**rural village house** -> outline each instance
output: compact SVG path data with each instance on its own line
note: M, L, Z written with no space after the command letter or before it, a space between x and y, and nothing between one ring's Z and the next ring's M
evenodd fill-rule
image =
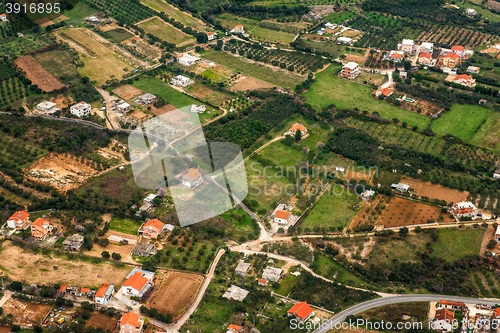
M294 123L289 129L288 131L283 134L288 135L295 136L296 132L299 131L301 132L301 136L303 140L307 135L307 128L302 124L298 123Z
M74 116L80 117L87 116L91 111L91 105L85 102L82 101L72 106L71 105L70 110L71 114L76 115Z
M464 202L460 202L454 203L451 210L453 215L457 216L458 217L462 217L464 216L471 217L476 214L477 214L477 209L475 205L469 201L462 201Z
M250 263L246 263L242 261L240 261L235 270L235 274L239 275L243 277L245 277L247 273L247 272L251 265Z
M307 302L303 301L295 304L288 310L288 316L292 316L302 321L305 321L310 317L314 315L314 312Z
M447 54L443 57L443 66L447 67L452 68L456 67L460 62L460 58L456 53L452 52Z
M153 281L154 273L134 268L129 274L126 278L126 280L122 286L121 291L123 295L141 297L154 285Z
M181 181L182 185L188 188L193 188L199 185L203 181L203 177L198 168L190 168L186 173L181 176Z
M144 323L144 321L140 316L139 314L133 312L124 313L120 320L120 333L138 333L142 332L142 328Z
M233 29L229 32L231 33L234 33L245 34L245 32L244 28L242 24L239 24L235 25Z
M446 308L441 308L436 310L433 324L433 328L434 328L441 332L451 332L453 329L454 312Z
M132 252L132 254L146 257L149 256L157 254L157 250L153 244L142 243L140 242L138 243L137 243Z
M37 218L31 225L31 236L37 240L44 240L47 236L51 234L53 228L46 219L42 218Z
M141 225L138 230L139 235L141 235L145 238L149 238L156 239L166 230L165 228L165 224L159 220L157 219L151 219Z
M231 285L222 296L223 298L230 299L241 302L245 299L249 292L249 291L246 290L234 285Z
M187 77L182 75L178 75L174 77L173 77L171 81L170 82L171 85L173 85L181 87L186 87L193 84L194 82L194 81Z
M16 229L18 230L27 228L30 222L29 217L29 213L25 211L16 211L7 221L7 226L12 229Z
M99 304L104 305L108 303L112 296L114 292L114 284L102 283L100 287L97 291L95 295L95 302Z
M426 52L423 52L419 54L418 61L420 64L429 65L430 65L432 60L432 56L430 53Z
M360 75L361 73L361 71L359 65L355 62L349 62L343 66L341 72L341 76L342 76L349 79L353 79Z
M262 278L268 280L268 281L277 282L280 278L283 270L279 268L269 267L269 266L265 268L262 274Z
M451 49L453 53L457 54L460 57L462 57L464 53L465 48L464 47L464 46L457 45L453 45Z
M206 33L207 37L208 42L209 41L214 40L216 33L212 32L208 32Z
M60 109L56 107L56 104L48 101L44 101L38 104L37 104L35 108L39 111L43 112L45 114L49 115L53 114L58 111L60 111Z
M290 212L283 210L277 210L274 215L274 222L282 224L287 224L290 220L292 216L291 212Z
M72 251L79 251L84 242L84 236L77 234L73 234L65 239L63 242L63 247L65 250Z
M187 53L185 54L180 55L177 57L177 61L180 65L188 67L196 63L200 58L193 56Z
M144 105L148 105L153 103L156 102L157 98L155 95L148 93L146 93L139 96L138 97L136 101L138 103Z
M476 81L470 76L466 74L460 74L455 77L453 82L457 84L458 84L469 87L473 87L476 85Z
M239 333L243 332L243 328L241 326L233 324L230 324L227 329L226 333Z
M412 55L416 53L417 47L414 42L413 40L407 39L403 39L402 43L397 45L398 50Z
M422 42L418 49L420 51L418 52L423 52L432 54L434 51L434 44L429 42Z

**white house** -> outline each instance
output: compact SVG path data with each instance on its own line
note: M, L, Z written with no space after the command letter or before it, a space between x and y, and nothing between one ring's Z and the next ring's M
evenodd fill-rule
M181 176L181 182L183 186L189 188L193 188L199 185L203 181L203 177L198 168L190 168L188 171Z
M365 190L361 195L362 198L367 201L371 200L374 195L375 195L375 191L373 190Z
M17 211L7 220L7 224L8 228L15 229L22 229L26 228L29 224L30 222L29 217L29 213L25 211Z
M242 24L238 24L229 32L232 33L236 33L245 34L245 32L244 28Z
M4 22L7 22L8 21L7 16L4 12L3 14L0 14L0 20Z
M355 62L348 62L348 63L344 65L341 71L341 76L345 77L349 79L353 79L360 75L361 73L361 71L359 65Z
M96 303L103 305L107 304L112 296L114 292L114 284L102 283L100 287L96 293L94 297Z
M405 53L413 54L416 52L417 48L413 40L407 39L403 39L402 43L400 44L398 44L398 49L399 51L403 51Z
M480 67L474 66L468 66L466 70L466 72L470 73L477 74L480 72Z
M193 56L187 53L177 57L177 62L182 65L185 66L190 66L196 63L200 58Z
M325 23L324 27L328 29L333 29L337 26L336 25L329 22Z
M432 54L434 50L434 44L429 42L422 42L419 48L420 53L421 52L427 52Z
M206 33L208 41L214 40L214 39L216 35L216 33L212 32L208 32Z
M433 329L437 330L441 332L450 332L453 330L454 320L454 312L448 309L444 308L440 308L436 310L434 320L431 324Z
M133 312L129 312L124 314L120 320L120 328L119 333L138 333L142 332L144 321L140 316L139 314Z
M262 278L268 280L268 281L277 282L281 276L283 270L279 268L269 267L269 266L265 268L262 274Z
M186 87L194 83L194 81L187 77L182 75L178 75L176 76L171 79L170 84L177 86L184 87Z
M408 191L410 187L409 184L402 183L399 183L395 184L391 184L391 188L397 190L401 192L406 192Z
M136 101L138 103L144 105L148 105L154 103L157 99L158 98L154 95L149 93L146 93L139 96L138 97Z
M498 242L500 242L500 225L498 226L497 227L495 234L495 240Z
M277 210L274 215L274 222L281 224L287 224L290 220L292 216L291 212L290 212L283 210Z
M474 17L476 14L477 13L475 9L469 8L467 9L466 10L466 15L470 17Z
M125 295L138 297L142 297L150 288L154 286L153 280L154 278L154 273L134 268L129 274L126 278L126 280L122 286L121 289L122 294Z
M82 101L70 107L70 113L78 117L87 116L91 111L91 105Z
M115 104L115 107L119 112L124 113L129 112L127 111L131 110L132 106L128 103L124 101L120 101Z
M341 37L337 38L337 44L341 44L350 45L352 44L353 39L348 37Z
M476 83L475 79L474 79L470 76L466 74L460 74L455 77L453 81L454 83L469 87L475 87Z
M206 106L204 105L197 105L193 104L192 106L191 104L190 112L197 113L204 113L206 110Z
M56 107L56 104L48 101L44 101L36 105L36 109L44 113L45 114L52 114L61 110Z

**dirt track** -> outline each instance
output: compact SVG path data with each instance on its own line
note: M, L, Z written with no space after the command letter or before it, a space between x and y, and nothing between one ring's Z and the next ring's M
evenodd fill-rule
M50 92L56 90L64 88L65 86L44 68L31 56L23 56L15 60L15 64L26 73L26 77L39 87L41 89L46 92Z

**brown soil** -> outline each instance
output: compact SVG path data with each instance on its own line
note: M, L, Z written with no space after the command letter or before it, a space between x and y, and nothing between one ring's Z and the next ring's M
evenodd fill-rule
M58 108L62 109L63 108L69 107L74 104L75 104L75 101L69 96L62 95L58 95L58 96L50 98L49 101L52 102L56 104Z
M441 208L397 197L393 197L388 204L377 220L376 225L382 225L386 228L395 227L408 226L428 223L428 220L438 221L438 218L442 215L444 219L442 222L451 222L454 220L449 218L449 214L442 214L441 212Z
M169 272L161 271L156 273L155 278L155 287L153 292L146 303L147 307L156 309L161 313L168 313L172 315L175 321L177 319L187 310L194 300L200 287L204 279L201 275L177 272Z
M143 94L143 91L130 85L126 84L114 89L113 93L119 96L125 100L129 101L132 97L137 96Z
M11 298L2 306L4 315L12 314L14 319L14 323L21 326L36 325L40 325L43 320L51 309L52 305L32 303L25 303L13 298Z
M449 203L452 202L457 202L466 200L470 193L466 191L460 191L455 189L447 188L441 185L437 184L433 184L430 182L423 182L419 180L411 178L406 178L401 181L407 183L414 189L415 193L419 196L424 196L429 198L434 199L444 200Z
M497 246L491 250L487 248L487 246L490 240L494 240L494 238L496 230L493 226L488 226L485 231L481 245L481 246L479 254L480 256L485 257L485 253L486 251L490 251L497 254L500 253L500 244L497 244Z
M15 60L15 64L22 70L26 73L26 77L39 87L41 89L46 92L50 92L56 90L64 88L65 86L44 68L31 56L23 56Z
M109 317L106 315L99 312L93 312L89 320L87 322L85 326L86 328L90 327L99 328L103 329L106 332L110 331L109 332L113 331L118 324L118 321L114 319Z
M11 327L9 326L0 326L0 333L11 333Z
M85 252L86 255L94 256L100 258L102 251L108 251L110 254L114 252L119 253L122 257L122 261L126 259L126 258L131 252L135 245L135 244L120 245L114 242L110 242L108 246L104 248L99 245L98 243L94 243L92 250ZM133 239L137 240L137 236L127 234L118 232L116 231L110 230L101 238L106 238L106 239L110 236L116 236L129 239Z
M265 81L252 77L247 77L241 80L231 87L231 90L236 91L258 90L259 89L271 89L275 86Z
M347 168L346 173L346 177L347 179L360 180L364 180L368 181L372 178L374 171L370 174L366 173L356 172L349 168Z
M178 109L174 106L170 104L166 104L168 105L165 105L160 108L156 108L152 107L151 112L155 115L161 115L170 111L172 111Z
M327 37L321 36L322 35L312 34L306 34L304 37L305 39L315 41L322 42L326 42L328 40Z
M81 159L69 154L64 154L50 153L43 157L24 170L27 179L31 181L53 186L56 189L62 192L72 189L78 188L83 182L91 176L97 173L97 170L89 165L93 165L95 162L85 159Z
M6 241L0 249L0 254L5 258L9 258L8 261L3 260L0 269L13 280L24 281L31 283L51 285L51 284L64 282L70 285L76 285L97 288L101 283L105 282L120 285L123 281L130 270L129 267L118 268L109 263L96 264L89 262L79 261L75 259L70 261L65 258L54 256L45 256L41 254L35 254L29 251L13 245L10 241Z

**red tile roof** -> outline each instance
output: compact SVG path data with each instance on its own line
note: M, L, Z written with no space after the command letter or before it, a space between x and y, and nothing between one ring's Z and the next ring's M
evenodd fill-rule
M266 279L260 278L258 279L258 283L260 283L267 284L268 282Z
M234 324L230 324L228 327L228 330L233 330L238 331L242 330L242 327Z
M159 220L157 219L153 219L149 220L144 224L143 229L153 229L159 232L161 231L165 224Z
M123 315L120 322L121 325L128 324L133 326L137 328L140 328L141 326L141 322L139 321L140 317L140 315L136 313L130 312L128 312Z
M214 35L214 32L208 32L205 34L210 35Z
M90 289L85 287L82 287L80 291L82 293L86 293L90 292Z
M403 54L397 53L395 52L390 55L392 59L393 58L403 58Z
M42 218L37 218L32 224L32 226L36 226L42 228L43 228L44 223L45 224L49 224L49 223L46 219Z
M289 217L291 213L287 211L281 210L277 210L275 214L275 216L276 218L288 220Z
M190 168L187 173L186 173L182 176L185 177L192 181L193 181L197 179L202 176L198 169L196 168Z
M455 77L454 81L461 80L472 80L472 77L466 74L460 74Z
M465 303L461 302L452 301L446 300L441 300L438 302L442 305L454 306L461 307L465 307Z
M379 91L383 94L383 95L387 97L391 95L393 92L393 90L389 88L385 88Z
M500 307L499 307L495 309L494 316L496 317L500 317Z
M95 297L104 297L107 290L109 289L110 285L111 284L106 283L102 283L100 288L98 290L95 295Z
M237 26L236 24L234 28L238 29L239 27L239 29L243 28L243 25L241 24L237 24Z
M419 54L419 58L426 58L430 60L432 57L433 56L429 53L427 52L423 52Z
M61 284L59 290L58 288L58 293L64 293L66 290L68 286L67 284Z
M464 46L456 45L454 46L452 46L451 50L454 51L462 51L463 53L464 49Z
M8 220L24 220L29 217L29 213L25 211L18 211L14 213Z
M142 290L144 286L148 283L148 279L141 275L143 274L139 272L137 272L128 279L127 279L123 285L125 287L129 287L133 288L138 291Z
M302 132L302 131L306 130L306 127L303 125L298 123L294 123L289 130L294 132L298 130Z
M436 310L435 315L435 320L445 320L451 322L453 321L454 317L454 312L448 309L442 308L444 309L440 309Z
M458 60L460 57L455 53L450 53L446 55L445 54L444 58L450 58L454 60Z
M296 304L291 308L288 310L288 314L291 314L301 319L302 320L306 319L313 311L313 310L305 301Z

